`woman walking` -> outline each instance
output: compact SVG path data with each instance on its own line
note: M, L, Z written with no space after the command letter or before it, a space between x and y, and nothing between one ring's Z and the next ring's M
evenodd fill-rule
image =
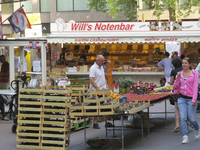
M177 73L177 76L174 85L174 94L179 94L178 103L179 110L180 112L181 124L183 136L182 144L188 143L189 141L188 137L188 133L187 118L193 126L195 130L195 137L198 138L200 137L199 128L199 127L198 123L196 119L197 101L198 81L198 73L194 70L191 67L191 62L190 58L186 57L187 58L184 58L182 62L182 66L183 70L182 71Z
M171 73L173 66L171 62L173 60L170 58L169 57L170 54L167 52L165 54L165 58L160 61L157 65L159 65L157 66L161 68L165 67L164 70L165 77L166 79L166 83L165 85L166 87L170 78L170 73Z
M175 78L177 74L177 72L179 72L183 70L182 66L182 62L180 58L178 57L177 57L173 59L172 62L173 65L175 69L174 68L171 72L169 84L172 85L174 84ZM180 115L177 101L177 97L175 94L174 97L175 101L174 99L175 107L175 121L176 125L174 129L173 128L172 132L175 132L179 129L180 125Z

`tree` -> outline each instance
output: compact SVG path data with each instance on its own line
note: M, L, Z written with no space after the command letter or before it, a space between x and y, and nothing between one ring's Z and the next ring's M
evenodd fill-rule
M179 5L180 0L142 0L143 2L144 3L148 5L149 9L154 10L153 15L157 16L157 20L160 20L160 16L162 15L164 11L164 8L166 5L169 11L169 15L170 21L176 21L176 18L179 17L184 17L184 18L197 11L200 15L200 1L198 0L184 0L184 3L183 3ZM88 3L89 9L93 9L100 10L103 12L105 12L106 4L109 3L110 10L106 11L114 18L120 18L123 17L118 14L119 12L123 12L126 18L130 20L135 20L137 17L137 8L139 7L138 4L137 0L90 0L90 1L89 5ZM192 8L192 6L196 6Z

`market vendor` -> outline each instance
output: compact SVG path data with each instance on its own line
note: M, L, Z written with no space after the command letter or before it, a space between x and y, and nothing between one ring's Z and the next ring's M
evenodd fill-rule
M63 65L65 64L65 58L66 48L64 46L62 49L62 53L60 55L60 64Z
M103 66L104 62L104 58L103 55L98 55L97 54L96 61L91 67L89 71L90 84L90 88L93 90L97 90L98 92L98 90L107 89L108 87L107 83L106 82L105 74ZM95 116L93 119L93 128L96 129L100 129L100 128L97 122L97 118ZM113 125L109 122L108 122L106 118L106 122L105 126L108 127L112 127Z
M83 49L81 52L81 55L79 59L79 65L84 65L86 61L86 57L85 52ZM81 62L83 63L80 63Z

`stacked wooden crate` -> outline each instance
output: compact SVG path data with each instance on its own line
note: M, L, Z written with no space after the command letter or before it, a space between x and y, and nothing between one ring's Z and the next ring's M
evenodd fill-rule
M17 148L41 149L69 150L70 130L70 119L69 115L68 104L71 99L71 88L65 89L59 89L55 90L42 88L43 89L20 89L18 111L18 116L17 139Z
M115 110L119 105L119 101L117 100L111 100L110 91L111 90L106 90L98 91L94 90L93 92L90 88L90 96L88 97L83 99L83 102L76 103L75 105L72 103L71 102L69 106L70 112L70 116L92 116L107 115L111 115L115 114ZM107 95L109 96L106 96Z
M44 89L43 92L43 113L41 133L41 138L42 136L41 143L41 149L49 149L64 150L69 149L70 133L70 118L68 114L68 103L71 99L71 88L67 89L60 89L56 90Z
M87 83L86 85L79 85L74 84L70 85L72 88L72 92L71 97L72 95L72 101L70 101L74 104L76 104L83 101L83 99L85 99L88 95L88 87ZM73 125L75 128L75 130L79 130L83 128L91 125L92 124L90 119L89 117L85 118L85 123L83 117L78 117L70 116L72 121L73 121Z
M24 148L37 149L41 147L41 138L42 118L42 107L43 99L41 94L43 90L44 89L25 89L21 88L19 89L18 108L18 115L17 138L17 148Z

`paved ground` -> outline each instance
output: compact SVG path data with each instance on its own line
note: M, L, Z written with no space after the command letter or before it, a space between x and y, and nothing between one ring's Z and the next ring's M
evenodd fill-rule
M174 113L168 113L167 127L165 127L164 114L150 114L150 123L155 125L150 131L150 136L145 129L145 131L143 140L141 137L140 130L138 129L134 129L128 128L130 129L124 132L125 144L125 150L172 150L170 149L177 150L186 150L199 149L200 141L195 139L193 129L189 128L189 138L190 142L187 144L181 144L182 139L182 135L181 131L174 133L171 132L175 125L174 120ZM0 120L0 128L1 132L0 137L0 150L23 150L16 148L16 134L11 132L11 128L13 124L12 120L8 121L4 121ZM81 131L72 132L70 138L70 150L80 150L84 149L84 130L79 130ZM91 125L87 130L87 138L101 137L105 137L105 131L104 122L99 123L101 129L93 129ZM121 150L121 143L117 140L110 140L108 144L102 147L101 149L112 150ZM164 111L164 103L160 103L150 107L150 112L160 111ZM173 112L174 107L170 105L167 106L168 111ZM197 113L197 118L200 123L200 113ZM117 131L116 134L117 136L121 136L121 131ZM118 125L121 125L121 120L114 122ZM87 145L86 145L88 150L93 150ZM124 121L125 124L128 124L128 121ZM110 132L109 135L112 136L112 132Z

